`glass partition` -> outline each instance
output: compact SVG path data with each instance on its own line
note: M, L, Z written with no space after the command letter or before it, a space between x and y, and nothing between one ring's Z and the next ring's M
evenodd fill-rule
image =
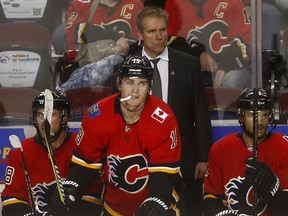
M275 116L279 126L277 130L287 134L288 112L288 76L287 72L288 50L288 0L220 0L216 3L204 5L208 0L187 1L185 5L183 0L142 0L145 5L154 5L165 8L169 13L170 18L168 32L172 43L175 36L184 39L185 47L173 47L187 52L191 51L201 62L215 141L230 132L239 131L236 100L245 87L262 87L268 91L273 101L275 108ZM30 120L30 111L32 102L37 95L46 88L63 90L67 95L71 103L71 118L68 125L72 131L78 131L85 111L96 101L113 93L115 88L114 67L121 59L114 59L108 68L106 63L97 65L97 70L102 72L103 77L97 76L92 77L74 73L79 67L76 58L78 51L76 46L69 46L66 38L75 36L85 20L79 21L79 26L66 35L65 26L69 27L71 23L78 19L74 10L84 9L87 19L89 12L89 8L70 8L70 0L0 0L0 173L0 193L3 188L5 169L9 151L12 147L8 138L10 134L17 134L21 140L34 135L36 131ZM118 14L127 21L123 23L106 21L100 25L100 30L104 28L111 30L118 29L128 39L130 50L133 50L138 43L137 33L130 31L130 10L136 7L131 0ZM116 11L112 9L99 17L109 17ZM76 2L89 3L91 0L73 0ZM136 9L137 15L142 6L138 5ZM90 80L97 79L97 85ZM78 37L77 42L83 39Z
M218 68L212 72L203 69L203 76L205 81L209 106L211 113L211 120L233 120L237 122L237 114L236 99L244 87L256 86L265 88L271 96L275 105L275 115L281 124L287 124L288 99L286 99L288 83L286 63L288 59L288 43L287 12L288 4L284 1L278 0L272 1L252 1L240 0L234 5L234 1L220 2L215 5L206 6L204 0L195 5L186 5L186 11L182 11L181 0L173 1L143 0L145 5L155 5L166 8L170 17L168 31L170 35L176 34L185 38L191 47L199 47L195 55L201 60L201 54L206 52L216 63ZM54 89L68 80L71 75L79 66L75 60L78 50L68 49L65 37L65 18L70 24L72 17L66 17L69 9L70 0L0 0L0 29L6 25L14 30L4 36L0 34L0 81L2 88L30 88L35 89L39 92L47 88ZM107 95L107 87L110 95L115 84L110 71L109 78L97 85L97 92L104 92L103 97ZM5 103L6 99L0 98L1 111L0 118L13 118L12 114L6 115L9 111ZM48 30L48 38L41 39L42 44L37 42L42 34L40 28L31 28L40 25ZM130 36L129 43L135 42L137 38ZM89 96L77 92L79 98ZM84 112L88 105L81 109L78 103L78 109ZM258 68L252 68L257 60ZM260 47L255 45L261 41ZM91 85L87 82L90 90L92 89ZM87 92L87 88L83 88L83 92ZM257 8L261 6L261 13ZM98 68L105 70L105 66ZM194 10L188 10L189 6ZM261 19L259 25L259 13ZM257 38L253 33L254 29ZM197 11L193 14L196 7Z
M180 47L174 43L175 48L188 52L196 56L201 64L206 90L213 132L214 142L220 139L226 134L239 131L236 100L245 87L262 87L267 90L273 101L275 108L275 117L279 126L275 129L287 135L288 111L288 76L287 72L288 52L288 0L221 0L206 4L210 0L142 0L143 4L136 4L132 1L125 5L119 10L110 9L98 17L105 19L98 27L96 35L104 29L108 29L110 33L106 35L111 37L116 30L128 40L130 52L138 46L138 41L135 21L130 20L133 8L137 15L143 6L153 5L165 8L169 14L169 21L168 32L172 46L174 35L183 40L185 45ZM79 69L79 65L76 59L78 52L78 46L69 44L67 41L83 42L86 38L78 37L89 14L88 4L91 0L0 0L0 193L4 187L6 165L9 152L12 148L9 139L10 134L15 134L22 140L35 134L36 130L30 119L30 113L32 102L37 95L46 88L62 90L67 94L71 104L71 118L68 125L71 131L78 131L85 111L90 107L94 102L112 94L115 89L114 66L121 62L121 58L109 59L109 66L104 62L100 64L95 64L96 70L104 76L88 76L83 73L76 74L75 71ZM79 7L70 5L71 2L80 2L87 6ZM116 12L120 18L113 21L108 19ZM79 24L77 28L70 28L75 19ZM79 17L75 10L79 10L83 17ZM118 22L121 18L125 22ZM68 27L72 31L66 31Z

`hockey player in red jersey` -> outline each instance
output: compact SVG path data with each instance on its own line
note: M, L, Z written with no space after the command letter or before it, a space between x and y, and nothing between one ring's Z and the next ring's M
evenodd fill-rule
M185 37L189 44L193 47L198 46L198 44L204 44L207 52L217 63L217 67L213 66L212 73L212 77L214 77L214 85L239 87L244 88L250 85L250 73L249 69L250 61L250 47L251 41L250 22L245 13L244 7L241 0L235 0L231 1L227 0L166 0L165 9L169 14L169 20L168 31L169 35L179 35ZM209 66L205 66L204 70L210 70ZM203 61L201 55L199 61ZM202 67L206 64L201 63Z
M287 203L288 197L288 136L277 132L268 131L268 124L270 123L272 127L275 127L274 118L274 110L271 100L263 89L254 89L246 88L237 100L239 120L243 132L231 134L226 136L214 144L211 149L208 162L208 170L205 177L204 188L204 216L224 215L229 212L238 215L256 215L253 210L257 207L258 216L284 216L288 215L288 207ZM255 90L258 95L258 117L257 138L258 142L257 153L258 157L255 157L253 150L254 133L253 124L253 109L253 105ZM253 202L253 198L254 194L253 189L257 190L258 203Z
M89 42L104 39L113 39L115 42L119 40L119 44L124 45L124 41L121 41L121 38L132 39L136 40L137 38L136 18L137 14L144 6L141 0L112 0L104 1L100 0L99 4L93 17L90 26L85 26L88 19L90 7L92 4L93 0L73 0L70 5L68 9L66 21L66 39L68 51L70 49L75 50L77 43ZM82 37L82 33L84 33L84 38ZM127 47L128 49L128 42Z
M78 145L77 150L72 159L72 165L68 179L76 184L63 187L70 190L65 193L67 204L73 205L75 199L70 199L72 194L77 202L77 195L88 185L98 178L99 170L103 168L105 185L104 198L104 215L146 216L169 215L180 215L176 205L178 198L177 193L181 187L180 165L181 141L177 121L169 106L161 100L149 94L152 84L153 70L147 57L128 56L120 67L118 77L118 84L120 92L101 100L90 107L86 112L79 132L76 138Z
M66 208L59 211L55 211L50 204L51 196L55 190L55 178L50 161L44 139L43 125L44 103L44 91L37 96L32 104L31 115L31 120L37 131L36 135L22 141L23 152L27 171L29 177L36 210L38 216L51 215L66 215ZM21 157L20 149L18 148L10 151L7 164L4 190L1 195L2 201L2 216L16 216L31 215L32 210L27 187L25 180L23 167ZM59 92L52 92L54 103L54 107L52 115L51 131L56 135L51 136L51 144L54 152L54 156L59 170L60 176L63 180L67 178L68 174L69 166L76 143L75 141L76 133L68 132L67 122L70 114L70 104L66 96ZM79 215L79 211L85 215L91 215L90 212L100 211L101 207L92 203L101 203L99 199L93 194L84 193L88 196L83 197L86 201L81 201L68 215ZM86 202L89 200L93 202Z

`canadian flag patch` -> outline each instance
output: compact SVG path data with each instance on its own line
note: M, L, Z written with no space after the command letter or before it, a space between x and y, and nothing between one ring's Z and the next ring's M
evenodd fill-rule
M164 121L168 116L169 115L160 108L158 106L152 114L151 117L161 123L165 122Z

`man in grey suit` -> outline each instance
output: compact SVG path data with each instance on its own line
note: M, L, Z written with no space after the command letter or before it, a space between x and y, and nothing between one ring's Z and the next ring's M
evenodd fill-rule
M137 19L138 35L143 44L142 55L146 56L149 60L159 59L157 66L161 78L162 92L162 99L169 104L176 116L180 127L180 134L182 141L182 152L181 171L183 176L184 186L184 197L185 207L181 208L181 215L192 216L202 215L203 183L203 178L207 168L207 161L210 148L213 142L212 132L204 83L202 76L200 63L198 58L192 56L168 47L168 35L167 31L168 15L166 11L161 8L150 6L146 6L138 15Z

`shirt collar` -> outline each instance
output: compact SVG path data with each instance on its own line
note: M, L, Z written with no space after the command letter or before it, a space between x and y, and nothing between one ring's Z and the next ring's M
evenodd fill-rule
M169 61L168 54L168 49L167 46L164 50L157 58L161 58L160 59L165 61ZM145 51L143 46L142 52L142 56L146 56L149 60L153 60L152 59Z

